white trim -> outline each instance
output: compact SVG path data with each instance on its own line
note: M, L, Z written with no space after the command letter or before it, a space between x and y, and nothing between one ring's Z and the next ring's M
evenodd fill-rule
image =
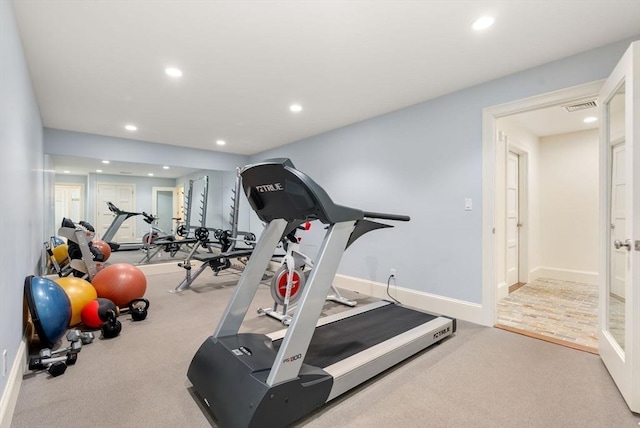
M531 270L530 274L532 279L545 278L583 283L597 285L599 276L598 272L584 271L540 266Z
M497 288L497 299L500 300L503 298L508 296L509 292L509 287L505 281L502 281L498 283Z
M20 344L13 363L4 392L0 398L0 428L10 428L21 385L24 371L25 372L26 366L26 354L27 346L26 339L23 339Z
M176 199L176 193L177 195L176 187L161 187L154 186L152 189L152 203L151 208L153 213L157 216L159 216L157 204L158 192L172 192L172 210L170 223L172 227L168 230L165 230L166 233L176 234L174 228L175 222L171 219L175 217L178 210L177 208L178 202Z
M495 140L497 136L496 122L497 118L569 102L576 102L593 98L598 95L604 80L600 80L536 96L483 109L482 154L482 180L483 184L482 193L483 214L482 229L483 272L482 277L482 304L483 312L481 325L494 325L497 319L497 287L495 270L496 250L496 245L494 237L495 214Z
M390 288L391 295L405 305L418 309L438 314L443 314L458 319L475 323L482 324L484 310L481 305L459 300L435 295L392 285ZM385 284L339 274L335 276L333 284L339 288L382 299L390 299L386 292L387 285Z

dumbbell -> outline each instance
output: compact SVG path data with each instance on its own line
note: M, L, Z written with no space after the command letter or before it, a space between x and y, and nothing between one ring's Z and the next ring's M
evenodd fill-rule
M67 333L66 337L69 342L76 342L79 338L84 345L92 343L95 337L93 332L82 332L76 329L72 329Z
M82 345L81 340L77 340L72 342L70 346L66 348L62 348L54 351L48 348L43 349L39 352L39 356L44 359L49 359L58 355L66 352L70 354L76 354L81 351Z
M70 352L65 356L51 357L45 358L38 356L31 356L29 359L28 368L33 371L46 370L53 378L64 374L68 365L76 364L78 352Z

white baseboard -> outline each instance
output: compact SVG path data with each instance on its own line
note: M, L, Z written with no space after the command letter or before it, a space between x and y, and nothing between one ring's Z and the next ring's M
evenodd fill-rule
M4 391L0 399L0 428L9 428L11 425L13 415L17 401L21 385L24 372L25 371L27 346L26 339L23 339L20 344Z
M446 316L479 324L483 324L483 319L484 311L481 304L477 304L431 294L392 285L390 288L390 294L405 305L429 312L440 314ZM339 288L356 292L378 298L389 300L386 290L386 284L361 279L338 274L335 278L333 284Z
M537 267L531 271L531 279L545 278L583 283L598 285L598 272L593 272L565 269L546 267Z

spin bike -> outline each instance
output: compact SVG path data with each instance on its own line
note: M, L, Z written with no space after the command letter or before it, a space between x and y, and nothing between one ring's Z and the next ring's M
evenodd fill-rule
M196 238L188 238L187 231L181 224L177 229L178 235L181 238L176 238L173 234L167 233L157 226L158 217L148 213L142 212L145 222L150 225L150 230L142 236L143 245L142 249L145 253L144 257L137 264L145 264L151 262L151 259L162 252L166 252L173 258L180 250L188 252L191 256L197 251L200 241L196 233ZM180 221L182 218L172 218L173 221ZM199 233L199 228L195 231ZM187 249L183 248L185 245Z
M280 266L276 271L271 282L270 288L274 304L273 308L259 308L257 312L281 321L283 325L287 326L291 323L292 317L291 313L295 310L297 301L301 295L307 279L314 265L311 259L300 251L300 237L296 236L296 228L281 241L286 252ZM342 297L336 287L330 284L332 293L326 296L326 301L331 301L351 307L355 307L358 302ZM297 230L309 230L311 226L310 221L301 226L297 226Z

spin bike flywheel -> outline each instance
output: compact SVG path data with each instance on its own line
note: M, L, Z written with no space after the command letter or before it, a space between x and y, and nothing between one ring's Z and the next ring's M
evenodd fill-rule
M275 302L280 305L284 305L287 284L289 279L289 272L286 266L281 266L276 272L271 281L271 293ZM299 298L306 282L307 276L302 269L295 269L293 272L293 279L289 299L289 305L295 303Z

